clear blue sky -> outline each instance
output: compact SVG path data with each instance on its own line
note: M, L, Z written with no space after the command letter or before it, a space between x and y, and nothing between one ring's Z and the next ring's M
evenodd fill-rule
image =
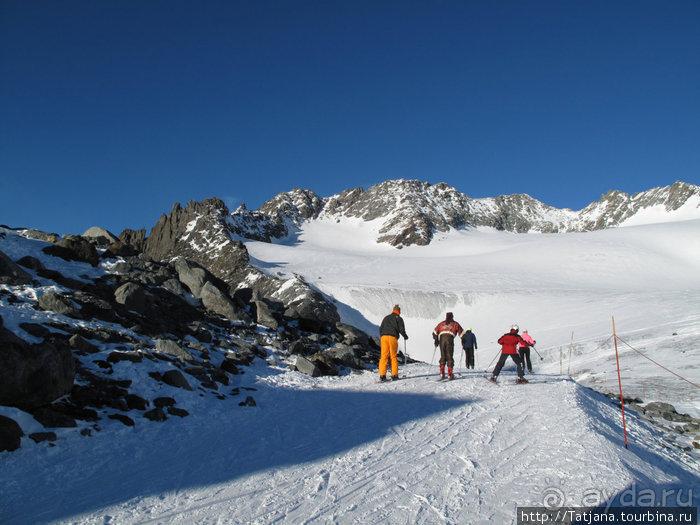
M700 3L696 0L466 0L228 1L132 0L0 1L0 224L31 227L62 233L79 233L96 224L117 232L151 226L176 203L218 196L232 209L244 201L250 209L293 187L311 188L321 196L398 177L448 183L473 198L525 192L551 206L579 210L612 188L632 193L680 180L700 185Z

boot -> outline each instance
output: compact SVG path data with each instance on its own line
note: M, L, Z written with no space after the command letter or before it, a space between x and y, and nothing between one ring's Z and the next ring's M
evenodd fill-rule
M381 375L379 376L380 382L386 382L387 380L386 375Z
M440 368L440 373L441 379L444 379L445 377L445 369L444 365L441 365Z
M450 366L448 369L448 376L450 380L453 380L454 378L453 370Z
M391 378L392 382L393 381L399 380L399 376L397 375L392 375Z

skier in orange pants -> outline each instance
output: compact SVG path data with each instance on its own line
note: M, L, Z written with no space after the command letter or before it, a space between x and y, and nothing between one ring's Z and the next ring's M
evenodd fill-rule
M379 363L379 375L382 382L387 380L386 375L388 362L391 361L391 379L396 380L399 378L398 373L398 360L397 356L399 335L403 336L406 341L409 337L406 334L404 322L400 315L400 309L399 305L395 305L391 314L385 316L380 326L381 357Z

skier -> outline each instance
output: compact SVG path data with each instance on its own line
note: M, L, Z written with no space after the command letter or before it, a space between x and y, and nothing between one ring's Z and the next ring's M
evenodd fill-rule
M502 345L502 353L495 367L492 375L490 381L495 382L509 355L516 364L518 377L516 383L529 383L524 377L524 374L522 362L518 354L517 349L518 344L530 345L518 334L519 329L518 324L513 324L509 332L499 338L498 343Z
M458 322L454 321L453 313L447 312L445 320L437 325L432 334L435 346L439 344L441 352L440 365L440 371L441 379L445 379L445 366L447 363L448 371L448 376L450 380L454 379L453 369L454 363L454 339L455 335L462 336L464 332L462 328Z
M521 338L528 344L519 343L518 349L520 357L523 363L523 368L527 365L528 372L532 374L532 365L530 357L530 347L535 345L536 343L528 333L528 330L524 330Z
M475 335L472 331L472 327L468 327L466 331L462 337L462 346L465 351L466 355L466 368L469 369L469 368L474 369L475 360L474 351L477 347L477 341Z
M387 381L386 375L388 362L391 359L391 379L395 380L399 379L398 372L398 361L397 357L398 345L398 338L400 334L406 341L408 337L405 330L404 320L400 317L400 305L394 305L392 313L384 317L380 326L380 332L381 354L379 364L380 381Z

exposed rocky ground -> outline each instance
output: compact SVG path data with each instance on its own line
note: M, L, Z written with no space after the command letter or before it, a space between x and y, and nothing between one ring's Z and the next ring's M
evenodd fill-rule
M231 239L224 220L229 212L219 200L212 199L175 208L157 223L147 238L144 232L125 231L118 236L94 227L81 236L59 236L33 230L0 229L0 263L0 405L18 408L32 414L46 429L29 436L36 441L55 440L53 429L79 426L85 435L100 431L100 420L106 416L131 427L144 418L157 422L188 415L172 397L143 398L134 392L135 381L150 381L231 400L242 407L255 405L254 393L231 387L233 376L240 374L255 360L266 360L270 366L288 366L310 375L337 375L378 362L377 342L356 328L340 323L335 305L298 278L282 281L264 275L249 264L245 246ZM15 420L0 416L0 451L18 448L23 431Z

